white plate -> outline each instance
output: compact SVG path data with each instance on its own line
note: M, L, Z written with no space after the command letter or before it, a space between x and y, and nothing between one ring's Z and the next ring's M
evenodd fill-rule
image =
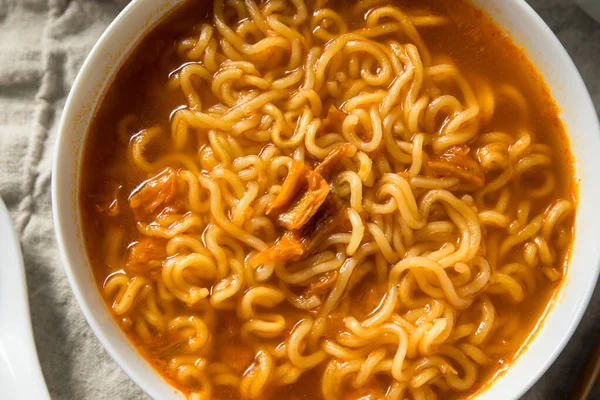
M50 399L38 361L29 312L27 289L24 268L19 243L13 229L11 219L5 206L0 198L0 398L7 399L30 399L41 400Z

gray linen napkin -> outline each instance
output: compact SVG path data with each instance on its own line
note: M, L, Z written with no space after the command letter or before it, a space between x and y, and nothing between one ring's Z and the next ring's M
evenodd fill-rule
M147 399L108 356L91 331L72 295L57 254L51 217L50 188L51 162L58 121L69 89L86 55L102 32L125 4L109 0L0 0L0 194L8 206L18 231L26 266L33 327L41 365L53 399ZM557 34L577 64L591 92L598 112L600 108L600 27L575 6L572 0L529 0ZM572 388L573 382L591 349L600 336L600 291L597 292L583 322L565 351L551 369L527 395L525 399L565 399ZM600 398L600 387L596 387L594 398Z

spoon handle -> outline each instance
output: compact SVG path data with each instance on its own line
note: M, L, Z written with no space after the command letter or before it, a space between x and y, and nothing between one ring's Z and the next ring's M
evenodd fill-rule
M0 399L25 399L46 400L50 399L39 364L32 332L23 262L21 255L19 242L13 230L10 216L0 198Z

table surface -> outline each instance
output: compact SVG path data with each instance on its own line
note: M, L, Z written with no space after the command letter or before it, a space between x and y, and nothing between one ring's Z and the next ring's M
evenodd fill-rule
M9 208L20 238L26 266L32 318L40 362L52 397L56 399L143 399L147 398L110 359L91 331L73 297L58 258L52 228L49 189L52 153L57 124L68 90L86 54L104 29L123 7L125 3L112 0L0 0L0 155L0 194ZM574 60L585 81L595 103L596 111L600 112L600 26L580 10L572 0L528 0L556 34ZM597 289L582 322L569 343L553 366L523 398L528 400L566 399L591 351L600 337L600 290ZM593 399L600 399L600 385L595 386Z

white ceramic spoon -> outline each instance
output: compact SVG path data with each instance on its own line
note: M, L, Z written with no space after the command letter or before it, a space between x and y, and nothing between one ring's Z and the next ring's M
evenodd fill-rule
M10 217L4 204L0 198L0 398L9 399L46 400L50 398L39 364L32 332L24 267L19 243L13 229Z

